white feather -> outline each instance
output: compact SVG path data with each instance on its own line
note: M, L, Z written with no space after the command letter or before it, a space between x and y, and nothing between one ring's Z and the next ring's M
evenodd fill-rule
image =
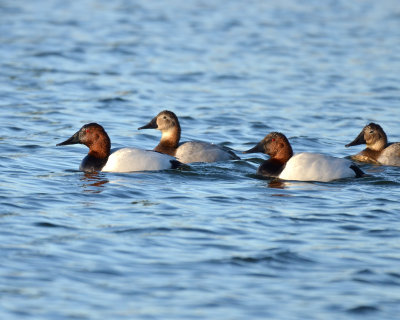
M351 177L355 177L355 172L350 167L353 163L348 160L320 154L310 153L299 153L290 158L281 174L279 176L280 179L288 180L311 181L319 181L326 182L338 179Z
M158 170L171 169L171 160L175 160L175 158L171 156L152 151L143 150L134 148L124 148L115 150L111 153L106 164L101 171L112 172L124 172Z

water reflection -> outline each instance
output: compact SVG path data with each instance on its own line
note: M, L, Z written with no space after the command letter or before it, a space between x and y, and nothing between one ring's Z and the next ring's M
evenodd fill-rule
M279 179L271 179L273 180L269 181L268 186L269 188L284 189L286 185L284 181Z
M84 192L91 193L101 193L104 187L104 184L108 183L109 181L108 179L104 177L104 175L98 172L94 172L92 173L85 173L81 176L80 180L83 182L82 185Z

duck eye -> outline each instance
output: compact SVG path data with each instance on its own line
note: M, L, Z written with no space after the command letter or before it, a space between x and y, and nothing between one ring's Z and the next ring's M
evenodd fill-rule
M165 120L168 118L165 116L162 118Z
M374 131L375 130L370 130L369 134L370 133L371 135Z

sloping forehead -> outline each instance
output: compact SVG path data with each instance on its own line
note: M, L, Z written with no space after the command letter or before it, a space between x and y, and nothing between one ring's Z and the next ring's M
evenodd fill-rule
M172 118L177 118L175 114L172 111L166 110L162 111L161 111L158 116L160 116L164 115L168 116Z
M285 137L282 133L276 132L272 132L270 133L265 137L269 139L271 138L278 139L285 139Z
M100 125L96 123L88 123L90 124L86 124L80 129L86 129L90 128L94 129L94 128L102 130L104 130L104 128Z
M381 126L377 124L373 123L371 123L367 125L366 128L370 130L382 130Z

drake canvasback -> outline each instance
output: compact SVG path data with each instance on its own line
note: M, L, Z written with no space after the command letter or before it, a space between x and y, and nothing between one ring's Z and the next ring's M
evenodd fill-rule
M79 170L87 172L101 171L112 172L128 172L137 171L160 170L175 168L180 164L174 157L155 152L132 148L124 148L111 150L111 142L108 135L102 126L96 123L90 123L85 125L72 136L63 142L56 145L59 146L74 144L83 144L90 148L87 155L81 162Z
M301 153L294 155L290 144L286 136L281 133L275 132L271 132L254 147L243 153L251 153L260 152L265 153L271 157L262 163L258 169L257 174L270 177L276 177L285 180L312 181L317 181L326 182L338 179L352 177L360 177L364 174L359 167L348 160L314 153Z
M192 141L179 143L181 135L181 129L179 121L176 115L172 111L163 110L146 125L137 129L157 129L162 132L162 136L160 142L153 150L176 157L181 163L206 162L211 162L241 159L233 153L230 149L221 147L217 145L205 142L197 141Z
M367 148L355 155L351 156L351 159L356 161L373 163L376 164L396 166L400 166L400 142L392 143L388 143L386 134L380 125L373 123L369 123L371 124L366 125L355 139L355 140L344 146L346 147L350 147L355 145L366 144Z

